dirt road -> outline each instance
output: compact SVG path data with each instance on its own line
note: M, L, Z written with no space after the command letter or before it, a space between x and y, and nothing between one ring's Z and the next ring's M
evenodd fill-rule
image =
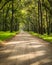
M21 33L17 35L8 42L7 42L5 47L1 48L0 49L0 65L52 65L52 45L51 45L48 43L42 40L32 36L29 34L25 32L21 32Z

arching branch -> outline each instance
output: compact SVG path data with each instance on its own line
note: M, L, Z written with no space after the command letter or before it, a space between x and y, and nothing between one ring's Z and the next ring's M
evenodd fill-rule
M1 11L5 5L11 1L9 0L7 1L6 1L0 9Z

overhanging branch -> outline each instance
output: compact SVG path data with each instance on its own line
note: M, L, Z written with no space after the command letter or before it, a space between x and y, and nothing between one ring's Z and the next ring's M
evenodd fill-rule
M11 1L9 0L7 1L6 1L0 9L1 11L5 5Z

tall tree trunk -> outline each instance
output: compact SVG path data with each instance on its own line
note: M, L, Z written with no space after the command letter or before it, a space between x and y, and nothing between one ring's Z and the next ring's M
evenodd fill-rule
M40 4L38 0L38 33L40 33Z
M13 18L14 10L13 12L14 4L13 6L14 0L12 0L12 14L11 23L9 24L11 24L10 28L10 32L14 31L13 30L13 20L14 16Z
M48 36L50 33L50 19L51 17L49 13L49 17L48 26Z
M48 10L46 10L46 16L47 28L47 33L49 36L50 32L50 15L48 14Z
M41 28L41 32L39 33L43 34L43 26L42 15L42 4L40 0L39 0L40 2L39 1L40 7L40 19L41 23L40 21Z
M7 31L7 20L9 9L9 5L7 8L5 19L4 22L4 28L5 26L4 31Z
M4 8L3 11L3 21L2 26L3 24L2 31L4 31L4 27L5 29L4 24Z

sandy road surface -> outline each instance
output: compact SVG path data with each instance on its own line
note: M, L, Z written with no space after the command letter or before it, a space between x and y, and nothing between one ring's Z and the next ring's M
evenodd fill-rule
M50 45L50 44L45 42L45 41L42 40L32 36L29 34L25 32L21 32L21 33L17 35L12 39L10 40L12 41L7 42L7 45L5 47L1 48L0 49L0 65L52 65L52 45Z

